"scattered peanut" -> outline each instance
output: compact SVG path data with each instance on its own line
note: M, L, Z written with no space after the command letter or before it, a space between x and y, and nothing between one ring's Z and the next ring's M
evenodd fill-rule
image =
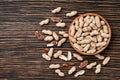
M72 66L68 72L69 75L76 71L76 67L74 65L73 68Z
M59 40L57 46L61 46L66 40L66 38L61 38L63 39Z
M44 41L52 41L53 39L53 37L51 36L46 36L44 39Z
M44 40L45 36L41 34L37 31L35 31L35 36L40 40Z
M62 20L58 17L53 17L50 19L54 22L62 22Z
M79 68L83 68L83 67L87 66L88 62L88 60L84 60L86 61L81 62L79 66Z
M65 76L64 73L59 70L61 69L56 69L55 72L56 73L61 77Z
M52 13L59 13L60 12L62 8L60 7L59 7L55 8L55 9L50 12Z
M68 58L66 56L62 55L60 55L59 58L65 61L68 61Z
M103 60L102 64L105 65L110 61L110 57L109 56L107 57Z
M47 47L51 47L55 45L53 43L49 43L48 42Z
M66 24L62 22L60 22L56 23L56 26L59 27L65 27L66 25Z
M49 48L51 49L48 51L48 56L51 57L52 57L54 49L53 48Z
M62 50L58 50L53 56L55 57L53 58L58 58L61 54L62 56Z
M74 53L73 52L73 57L74 57L78 60L82 61L83 59L83 57L78 54Z
M68 67L69 65L70 64L64 63L60 66L64 67Z
M79 71L76 73L75 73L74 77L78 77L79 75L83 75L85 72L85 70L81 70Z
M49 68L52 69L60 68L60 64L53 64L49 65Z
M101 64L98 64L96 67L95 73L97 74L100 73L101 69Z
M46 20L43 20L39 23L41 26L49 23L49 19L44 19Z
M77 13L77 11L71 11L71 12L66 14L67 17L71 17L76 15Z
M94 63L91 63L85 67L88 69L90 69L98 63L96 62L92 62Z
M72 59L72 55L71 51L68 51L68 61Z
M46 60L50 61L52 59L46 54L42 54L42 57Z
M94 56L101 60L104 59L104 56L100 55L101 54L97 54Z
M44 29L43 28L42 33L50 35L52 35L52 31L50 30L46 30Z
M68 37L68 34L64 31L59 31L59 34L63 36L64 37Z
M56 41L59 40L59 37L56 32L53 32L53 36Z

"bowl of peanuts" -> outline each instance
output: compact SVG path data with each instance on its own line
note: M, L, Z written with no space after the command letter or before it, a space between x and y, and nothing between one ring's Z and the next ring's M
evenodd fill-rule
M87 14L83 14L74 19L70 25L68 33L69 35L69 40L72 47L79 53L85 55L94 55L99 53L103 51L108 45L110 41L111 37L111 30L110 26L107 21L106 19L99 15L95 13L85 13Z

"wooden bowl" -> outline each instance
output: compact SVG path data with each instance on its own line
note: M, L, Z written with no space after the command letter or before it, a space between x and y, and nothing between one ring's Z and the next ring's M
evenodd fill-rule
M87 14L82 14L73 20L71 24L70 25L68 33L69 35L69 40L72 47L79 53L85 55L94 55L99 53L103 51L108 45L111 39L111 30L110 26L107 21L106 19L99 15L95 13L85 13ZM80 17L84 16L82 17L89 16L97 16L102 20L103 20L108 28L109 34L110 34L110 38L108 38L107 43L107 44L98 50L94 53L93 54L91 53L89 54L85 52L83 52L79 50L73 46L73 43L70 39L70 31L71 33L70 27L74 24L75 20L80 18Z

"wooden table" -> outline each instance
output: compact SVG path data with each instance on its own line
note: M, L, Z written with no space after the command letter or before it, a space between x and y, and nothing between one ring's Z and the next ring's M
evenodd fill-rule
M120 1L118 0L105 0L107 1L99 0L95 1L79 0L23 0L7 0L4 1L2 0L0 2L0 80L120 80ZM112 33L112 38L110 43L108 47L101 53L105 56L111 56L111 60L108 65L102 67L102 70L100 74L95 74L94 71L95 68L91 70L86 70L86 71L85 75L74 78L73 75L67 75L67 70L68 71L70 67L64 68L62 68L62 71L65 72L66 76L64 78L58 77L58 76L54 71L49 69L48 66L51 63L58 63L62 64L63 62L62 60L58 60L54 59L50 62L49 61L45 61L41 56L41 54L45 52L42 50L46 47L46 42L38 40L34 35L35 30L41 31L43 29L49 29L53 31L58 31L63 30L67 32L70 22L77 16L70 18L65 17L65 13L72 11L73 10L77 10L79 15L83 13L89 13L87 12L97 13L101 15L108 20L109 24L111 25ZM42 20L51 17L58 17L62 18L65 23L66 21L67 27L65 28L57 28L55 27L55 23L50 22L49 25L45 25L44 27L40 27L39 22ZM68 50L74 52L75 52L69 43L69 41L68 41L61 47L63 48L55 47L55 51L62 49L66 54ZM51 15L50 10L60 6L63 8L61 13L59 14L52 14ZM86 59L90 62L96 61L100 63L103 61L99 60L93 56L84 56L84 59ZM75 59L71 60L78 63L77 64L78 66L80 62Z

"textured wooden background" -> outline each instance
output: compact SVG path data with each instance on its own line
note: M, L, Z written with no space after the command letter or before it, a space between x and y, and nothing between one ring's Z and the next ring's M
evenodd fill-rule
M109 0L105 1L101 0L92 1L82 0L30 0L4 0L6 1L0 0L0 80L120 80L120 0ZM98 13L99 14L106 18L111 26L112 32L112 38L109 46L101 53L106 56L111 56L111 60L108 65L102 67L102 72L99 74L94 74L94 69L90 70L86 70L86 74L75 79L74 77L70 75L66 75L63 79L57 76L58 75L54 73L54 70L49 70L47 66L51 63L63 63L62 59L57 61L54 59L50 62L48 62L43 59L42 60L41 54L44 53L43 48L44 48L46 43L37 39L34 35L34 32L37 30L41 31L43 29L49 29L53 31L65 30L67 32L69 24L76 16L72 18L69 18L65 17L65 13L72 11L73 10L77 10L79 14L90 12ZM66 22L68 26L65 28L56 28L54 23L50 22L50 24L43 27L40 27L38 23L43 19L53 17L53 16L60 17L62 18L64 22ZM69 43L69 41L62 46L62 48L57 48L56 46L55 50L59 50L60 49L66 52L69 50L73 52L75 52L72 48ZM50 10L55 8L59 6L60 6L64 9L60 13L55 15L50 13ZM102 62L93 56L85 56L83 57L91 62L95 61ZM63 71L67 74L67 72L70 67L66 68L63 68L62 71ZM73 61L78 63L79 65L79 62L75 59L71 60Z

